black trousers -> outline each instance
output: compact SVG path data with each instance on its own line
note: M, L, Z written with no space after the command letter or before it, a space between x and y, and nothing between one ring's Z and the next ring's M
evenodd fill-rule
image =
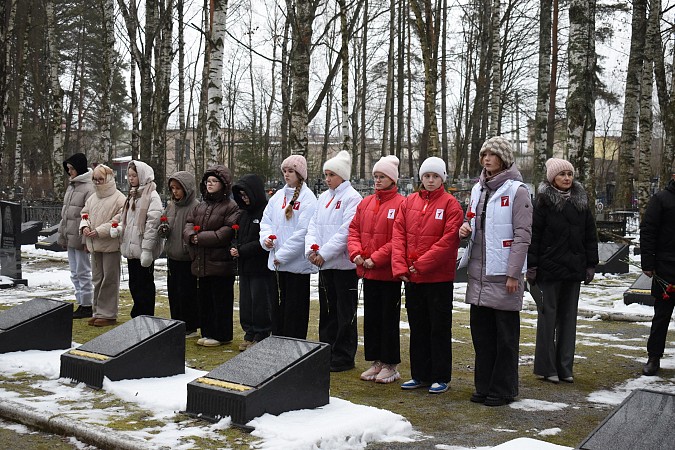
M270 335L272 326L271 313L272 299L275 295L274 273L269 272L259 274L239 275L239 303L240 323L245 333L244 339L248 341L260 341Z
M441 382L446 383L451 380L452 358L452 316L453 282L425 283L409 283L405 283L406 307L410 329L410 358L411 374L413 379L424 382Z
M355 269L347 270L326 269L319 272L319 300L320 304L319 337L320 341L331 345L331 367L341 367L353 366L358 343L357 320L358 290L358 279Z
M156 291L154 281L154 263L147 267L142 267L139 259L128 259L129 284L129 288L133 301L133 306L129 315L133 318L142 315L154 316L155 310L155 297Z
M233 340L233 318L234 276L209 276L198 278L198 295L200 306L200 311L201 333L202 337L211 338L225 343Z
M480 394L503 398L512 398L518 396L518 361L520 326L519 311L504 311L486 307L471 305L470 312L470 322L471 332L475 353L475 368L474 377L476 392Z
M272 334L282 336L303 339L307 338L309 315L310 289L310 274L298 274L289 272L277 271L272 273L275 283L272 300Z
M366 361L380 361L386 364L400 364L400 331L401 281L386 281L363 279L364 329L364 352Z
M675 294L671 298L666 300L656 297L654 303L654 314L647 346L648 354L651 357L656 357L661 358L664 352L668 328L675 305Z
M191 261L180 261L167 258L168 273L167 280L167 287L171 318L177 320L185 321L187 332L194 332L200 327L199 318L199 305L197 291L197 280L191 271Z

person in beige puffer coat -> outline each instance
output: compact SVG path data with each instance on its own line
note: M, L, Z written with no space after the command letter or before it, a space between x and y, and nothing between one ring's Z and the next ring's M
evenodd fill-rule
M146 163L139 161L131 161L128 166L127 172L130 188L128 196L117 220L120 225L115 229L111 229L111 234L114 238L119 235L121 239L121 253L127 260L129 276L129 289L133 299L133 306L130 314L132 318L142 315L154 316L155 306L154 262L159 256L162 248L162 242L158 235L158 229L163 209L161 198L157 192L154 180L154 170Z
M92 311L92 299L93 291L90 259L85 249L78 227L81 216L81 211L86 201L94 192L92 181L92 171L87 166L87 157L82 153L75 153L63 162L64 171L69 175L69 182L64 199L58 233L57 243L67 250L72 282L74 286L77 308L73 314L73 319L91 317Z
M92 276L94 284L93 309L93 315L88 325L99 326L115 325L117 319L120 279L120 263L121 257L119 239L110 236L110 231L113 224L113 217L118 214L124 204L125 196L117 189L113 171L107 166L100 164L93 171L95 194L89 197L82 210L82 215L88 217L80 221L80 230L85 239L87 250L91 253L92 267Z

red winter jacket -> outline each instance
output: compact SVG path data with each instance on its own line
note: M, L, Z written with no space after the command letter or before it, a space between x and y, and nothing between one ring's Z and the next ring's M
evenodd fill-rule
M406 276L413 283L432 283L454 281L459 240L458 230L463 222L463 211L457 200L440 187L433 191L422 190L409 196L401 206L394 224L392 259L393 276L398 277ZM413 264L417 273L410 273L408 269Z
M392 275L391 260L391 242L394 222L400 206L406 198L399 194L395 185L393 189L379 190L374 194L364 198L357 208L356 213L349 227L348 244L349 257L352 262L356 256L361 255L364 259L371 258L376 267L367 270L361 265L357 267L357 276L372 280L389 281L399 281Z

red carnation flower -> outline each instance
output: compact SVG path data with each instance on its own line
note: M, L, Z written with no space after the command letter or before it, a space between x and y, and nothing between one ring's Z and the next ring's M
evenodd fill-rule
M232 224L232 229L236 231L240 229L238 228L240 228L238 224L234 224L233 226Z
M666 288L666 292L671 293L675 292L675 286L671 285L673 284L668 284L668 286Z
M277 236L273 234L271 235L269 235L268 238L269 239L273 241L273 240L277 239Z
M160 220L163 224L164 223L168 221L168 219L166 215L162 215L160 218Z
M199 225L195 225L193 228L193 229L195 232L199 232L201 228Z
M317 251L318 251L320 247L319 246L318 244L312 244L310 248L311 248L311 250L316 252Z
M87 215L86 213L82 215L82 219L84 220L88 220L89 218L88 213Z
M111 228L116 228L118 227L118 223L116 222L112 222L111 226L113 227Z
M667 300L671 297L666 293L664 292L662 296L663 301L664 300Z
M473 211L472 213L470 206L466 215L467 218L470 219L474 218L476 215Z

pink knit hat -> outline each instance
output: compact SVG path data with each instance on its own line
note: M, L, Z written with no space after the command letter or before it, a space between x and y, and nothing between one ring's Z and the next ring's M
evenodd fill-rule
M378 172L382 173L391 179L395 182L397 182L399 175L398 167L399 165L399 159L394 155L389 155L383 157L377 162L373 165L372 173Z
M574 168L570 162L566 160L557 158L550 158L545 162L546 169L546 173L549 183L553 183L554 179L560 172L568 170L574 175L575 171Z
M303 156L299 155L291 155L284 160L280 166L282 170L285 168L290 168L296 171L296 172L303 180L307 180L307 164L306 160Z

